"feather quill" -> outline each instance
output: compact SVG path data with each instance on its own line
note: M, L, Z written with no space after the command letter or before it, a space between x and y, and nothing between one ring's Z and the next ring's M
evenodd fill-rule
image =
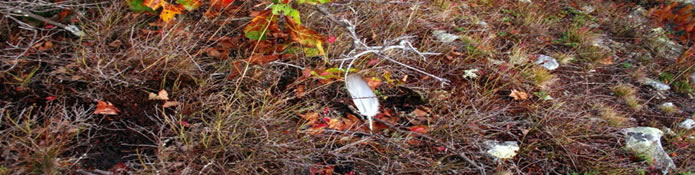
M347 89L352 98L353 101L360 113L362 115L366 116L368 120L370 130L373 130L373 124L372 118L378 113L379 107L379 102L375 94L361 76L355 74L353 75L347 76L346 81L345 79Z

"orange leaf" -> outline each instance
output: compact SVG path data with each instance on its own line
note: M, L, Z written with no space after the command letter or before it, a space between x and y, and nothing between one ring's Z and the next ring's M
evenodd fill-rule
M143 5L152 9L152 10L156 10L160 7L161 7L165 4L169 4L166 1L162 0L144 0L143 3Z
M515 99L516 100L525 100L529 98L529 94L525 92L516 90L512 90L510 94L508 95L511 97Z
M94 112L94 114L111 115L119 115L117 114L121 111L119 109L115 107L112 103L99 100L96 108Z
M220 9L226 8L227 7L232 3L235 1L233 0L211 0L211 6L219 10Z

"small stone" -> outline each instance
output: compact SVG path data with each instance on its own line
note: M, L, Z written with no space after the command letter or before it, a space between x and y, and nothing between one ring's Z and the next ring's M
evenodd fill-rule
M691 82L694 84L695 84L695 71L694 73L689 76L691 77L689 77Z
M625 136L626 148L631 151L637 154L641 155L645 155L649 160L647 160L651 165L660 168L665 172L672 168L676 168L675 164L668 154L664 151L660 140L663 134L661 130L655 128L649 127L635 127L633 128L629 128L623 129L623 133Z
M484 21L480 21L476 23L478 24L477 25L481 26L480 27L486 28L490 25L486 22Z
M447 31L441 30L435 30L434 32L433 30L433 35L440 41L444 43L449 43L454 41L460 38L458 35L451 34L446 32Z
M519 2L526 3L532 3L532 1L530 0L519 0Z
M583 6L582 9L586 14L592 13L595 9L593 6Z
M655 89L659 91L663 91L670 90L670 86L666 84L656 80L650 79L652 78L645 78L647 77L640 79L640 82L647 85L651 86Z
M483 142L488 148L487 153L497 159L508 159L512 158L516 155L518 150L520 149L517 142L515 141L506 141L502 143L498 141L494 140L487 140Z
M695 120L691 119L687 119L685 120L679 124L679 127L685 129L689 130L694 128L695 126Z
M540 65L549 70L554 70L558 68L559 66L559 64L555 58L549 56L543 55L539 55L539 56L534 63Z

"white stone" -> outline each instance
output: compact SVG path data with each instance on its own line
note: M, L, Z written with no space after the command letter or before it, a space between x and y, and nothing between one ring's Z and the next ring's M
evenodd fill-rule
M517 142L515 141L506 141L502 143L498 141L494 140L487 140L483 142L488 148L487 153L497 159L508 159L512 158L517 155L517 151L520 149Z
M695 126L695 120L691 119L687 119L685 120L679 124L679 127L685 129L693 129Z
M641 83L651 86L655 89L661 91L663 91L670 90L670 86L666 84L656 80L650 79L652 78L647 78L645 77L640 80Z
M532 1L530 0L519 0L519 2L526 3L532 3Z
M627 149L635 153L647 156L651 160L647 160L647 162L652 163L653 166L661 168L664 172L668 172L669 168L676 168L674 162L664 150L661 144L661 138L664 133L660 130L655 128L649 127L636 127L632 128L627 128L622 130L626 138L625 140Z
M433 30L433 35L440 41L444 43L447 43L452 42L460 38L460 36L448 33L446 31L442 30L435 30L434 32Z
M554 70L558 68L559 66L559 64L555 58L549 56L543 55L539 55L539 56L534 63L540 65L549 70Z

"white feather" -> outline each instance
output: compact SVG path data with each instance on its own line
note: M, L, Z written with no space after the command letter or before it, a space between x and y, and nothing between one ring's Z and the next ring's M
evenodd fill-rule
M351 96L354 103L358 109L361 115L363 115L367 117L369 124L370 130L374 129L373 128L372 123L372 118L378 113L379 107L379 102L376 96L365 81L364 81L362 77L358 75L350 75L345 80L348 91Z

